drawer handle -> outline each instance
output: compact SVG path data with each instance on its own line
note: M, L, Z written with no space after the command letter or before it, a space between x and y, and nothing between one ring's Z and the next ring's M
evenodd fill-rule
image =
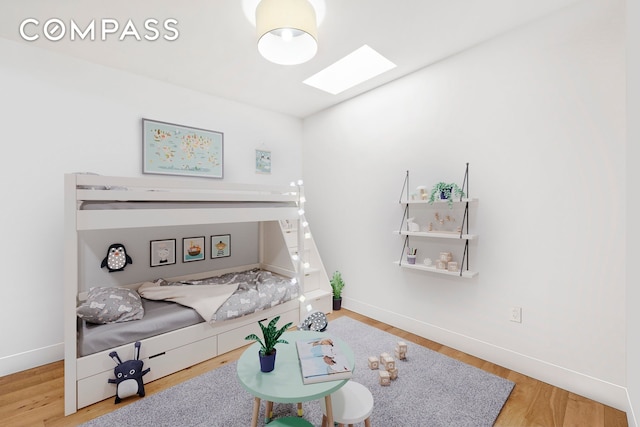
M152 359L166 354L166 352L162 352L151 356L149 356L149 359Z

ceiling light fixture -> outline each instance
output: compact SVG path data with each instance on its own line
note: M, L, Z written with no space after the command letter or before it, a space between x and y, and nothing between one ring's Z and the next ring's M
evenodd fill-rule
M260 0L255 10L255 17L258 41L258 50L264 58L274 63L284 65L294 65L306 62L314 57L318 49L317 40L317 25L316 12L312 4L307 0Z

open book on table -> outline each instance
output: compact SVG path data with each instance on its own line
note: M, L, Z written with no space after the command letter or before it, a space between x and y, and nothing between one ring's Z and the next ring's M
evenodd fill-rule
M329 381L348 379L352 377L352 371L346 357L338 345L334 345L332 338L325 336L323 337L304 339L296 341L296 345L301 368L303 383L308 384Z

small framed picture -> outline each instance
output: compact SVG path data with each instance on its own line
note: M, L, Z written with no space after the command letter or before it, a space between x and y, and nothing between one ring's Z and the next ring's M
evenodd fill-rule
M204 260L205 258L205 238L206 237L202 236L195 237L183 238L183 262L188 262Z
M222 235L215 235L211 236L211 257L212 259L225 257L229 257L231 254L231 249L230 242L231 238L230 234L226 234Z
M150 241L150 266L153 267L176 264L176 239L166 239L164 240L156 240Z
M255 149L256 155L255 161L256 173L263 174L271 174L271 152L267 150Z

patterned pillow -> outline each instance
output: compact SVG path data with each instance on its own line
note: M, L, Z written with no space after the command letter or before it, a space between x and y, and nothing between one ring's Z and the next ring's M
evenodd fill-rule
M102 324L123 322L142 319L144 312L140 295L134 290L122 288L100 287L94 287L88 293L87 298L77 309L77 316L82 319L90 323Z

